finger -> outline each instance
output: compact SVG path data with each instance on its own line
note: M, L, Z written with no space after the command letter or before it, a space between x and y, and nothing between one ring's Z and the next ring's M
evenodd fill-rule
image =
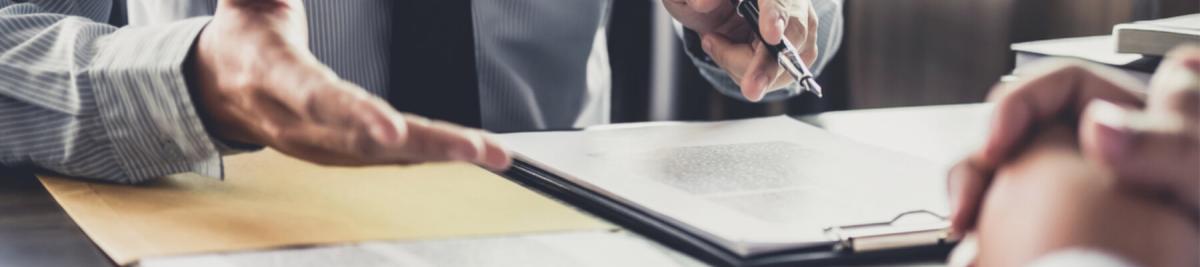
M362 158L353 153L349 153L347 148L354 147L355 139L350 137L362 133L357 131L335 130L331 128L314 127L307 126L294 128L285 134L279 136L278 141L270 146L285 154L314 163L325 165L348 166L362 166L382 163Z
M820 52L818 47L815 44L810 46L806 47L800 55L805 64L811 68L815 63L818 56Z
M484 140L484 155L481 164L487 168L496 171L501 171L506 169L510 166L512 161L510 153L504 148L500 144L490 133L481 133Z
M363 156L379 150L367 144L371 138L369 131L359 127L333 127L312 123L301 123L290 127L286 130L279 133L273 137L270 146L286 154L315 163L327 165L352 166L358 166L387 163L388 162L377 157Z
M1088 107L1080 129L1084 154L1114 172L1124 182L1168 193L1196 212L1200 213L1200 169L1185 163L1200 162L1200 70L1189 66L1188 61L1200 61L1200 47L1185 47L1172 51L1151 80L1150 96L1144 111L1103 101L1093 101Z
M1082 148L1085 155L1089 158L1114 172L1124 182L1173 193L1175 197L1196 209L1200 203L1200 169L1194 164L1200 161L1200 130L1195 121L1187 119L1182 116L1158 116L1128 107L1101 100L1095 100L1087 107L1081 128Z
M774 79L779 72L779 68L776 57L769 52L762 43L756 41L754 45L757 47L749 64L748 68L744 74L740 83L743 95L748 100L756 102L761 100L768 90Z
M696 12L703 13L707 13L711 12L715 10L723 4L724 0L687 0L686 2L691 9Z
M324 108L313 111L324 113L342 113L341 123L310 123L321 127L299 132L293 142L295 147L303 149L307 156L319 159L327 164L350 165L363 165L397 163L401 164L440 161L464 161L478 164L485 153L485 145L481 134L477 131L442 122L435 122L419 116L397 112L386 103L375 97L363 99L352 105L345 105L337 109ZM325 159L334 155L337 159Z
M817 29L812 27L806 27L805 24L812 25L815 23L815 19L811 19L806 23L801 22L799 18L792 18L788 27L785 33L785 35L799 50L801 58L807 66L811 66L815 62L817 51L815 40Z
M289 102L286 98L267 97L263 99L275 101L259 101L264 110L262 120L270 145L287 154L322 164L355 165L386 163L386 159L380 156L385 151L380 145L391 139L403 139L406 132L402 125L398 125L388 120L389 112L395 112L385 102L346 82L336 82L313 90L292 92L296 95L304 95Z
M1183 75L1179 79L1171 81L1176 84L1166 85L1152 85L1147 102L1147 112L1155 115L1174 116L1179 116L1194 121L1200 121L1200 69L1192 73L1185 73L1175 72Z
M1027 77L1015 82L998 85L989 98L996 103L991 127L983 148L971 156L983 167L994 166L1009 156L1028 135L1036 124L1063 118L1075 119L1089 100L1098 98L1125 104L1139 106L1143 103L1143 96L1128 88L1136 88L1136 82L1126 75L1109 69L1094 67L1088 64L1069 61L1052 61L1043 63L1017 71L1018 76Z
M1185 46L1171 51L1164 62L1155 73L1150 83L1150 93L1147 105L1147 111L1157 115L1167 115L1171 114L1183 116L1194 121L1200 120L1200 46Z
M809 67L813 66L820 52L817 43L819 40L819 35L817 35L819 24L818 16L814 13L810 13L808 17L808 24L804 26L805 31L799 31L804 34L800 39L803 47L801 57ZM815 12L812 8L809 12Z
M775 73L771 75L773 77L768 88L773 88L766 93L769 93L775 90L784 89L789 86L794 82L794 78L786 71L780 65L779 67L777 63L775 69L776 69Z
M755 52L749 44L735 44L728 39L718 34L702 34L702 46L707 54L712 58L715 63L730 74L733 81L740 84L742 78L745 71L749 66Z
M411 114L404 114L404 119L407 125L409 138L395 148L399 155L405 160L422 162L435 161L462 161L474 163L480 163L485 151L485 144L482 136L476 131L467 129L447 122L433 121Z
M949 171L947 183L951 210L951 232L956 235L960 235L973 229L984 194L991 181L991 174L989 170L983 169L969 159L963 159Z
M372 97L363 100L356 105L345 106L342 112L354 114L357 125L356 129L362 129L366 134L361 137L347 153L351 154L353 158L360 158L363 162L374 164L395 162L404 159L398 159L393 149L401 144L406 143L409 137L409 131L400 114L387 103L376 97ZM331 127L333 131L342 130L336 127Z
M757 0L760 8L758 26L764 41L768 44L774 45L780 43L786 29L789 16L779 0Z

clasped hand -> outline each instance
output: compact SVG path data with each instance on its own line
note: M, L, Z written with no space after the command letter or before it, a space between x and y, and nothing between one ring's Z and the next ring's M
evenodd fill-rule
M1115 175L1124 187L1153 194L1166 199L1167 205L1181 207L1192 217L1200 214L1200 132L1200 46L1179 48L1168 55L1152 79L1147 94L1135 89L1140 85L1118 71L1086 63L1070 61L1047 62L1033 67L1018 70L1019 81L998 85L989 98L995 103L995 117L985 144L951 170L949 181L953 227L956 232L964 233L972 229L993 174L1015 154L1045 125L1055 123L1072 125L1075 130L1082 154L1091 163Z

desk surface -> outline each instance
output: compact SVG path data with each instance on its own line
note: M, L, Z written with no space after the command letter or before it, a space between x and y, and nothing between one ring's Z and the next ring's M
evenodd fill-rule
M28 171L5 169L0 170L0 209L0 266L115 266L112 262L96 247ZM802 117L801 120L824 127L835 133L863 142L897 150L908 151L941 163L948 163L964 149L976 143L982 135L990 108L985 105L951 105L924 107L832 112L815 116Z
M115 266L90 240L68 216L30 172L21 170L0 169L0 266Z

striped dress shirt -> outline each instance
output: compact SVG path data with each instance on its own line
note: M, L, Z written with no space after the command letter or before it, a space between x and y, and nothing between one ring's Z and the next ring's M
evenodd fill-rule
M221 156L224 146L206 133L189 98L181 67L191 45L215 8L215 0L128 0L129 27L118 28L102 22L109 21L113 5L111 0L0 0L0 165L28 165L69 175L123 183L134 183L169 174L188 172L221 177ZM578 127L608 122L609 109L609 74L605 30L609 1L594 0L489 0L473 2L481 112L485 129L501 131ZM389 80L385 53L395 45L388 39L390 0L335 1L331 0L307 0L311 48L319 59L344 78L381 97L403 83ZM840 0L815 0L822 22L823 52L816 69L825 63L840 38ZM725 94L741 98L736 85L700 53L690 52L701 71Z

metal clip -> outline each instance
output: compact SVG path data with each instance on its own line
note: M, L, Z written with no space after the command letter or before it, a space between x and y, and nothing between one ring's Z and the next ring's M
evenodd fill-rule
M949 236L949 223L946 217L927 210L914 210L901 213L889 221L884 222L848 225L828 227L824 229L825 233L837 239L838 243L835 246L835 250L840 251L861 252L906 247L941 244L952 241ZM921 214L930 215L938 220L934 223L896 225L898 221L907 216Z

